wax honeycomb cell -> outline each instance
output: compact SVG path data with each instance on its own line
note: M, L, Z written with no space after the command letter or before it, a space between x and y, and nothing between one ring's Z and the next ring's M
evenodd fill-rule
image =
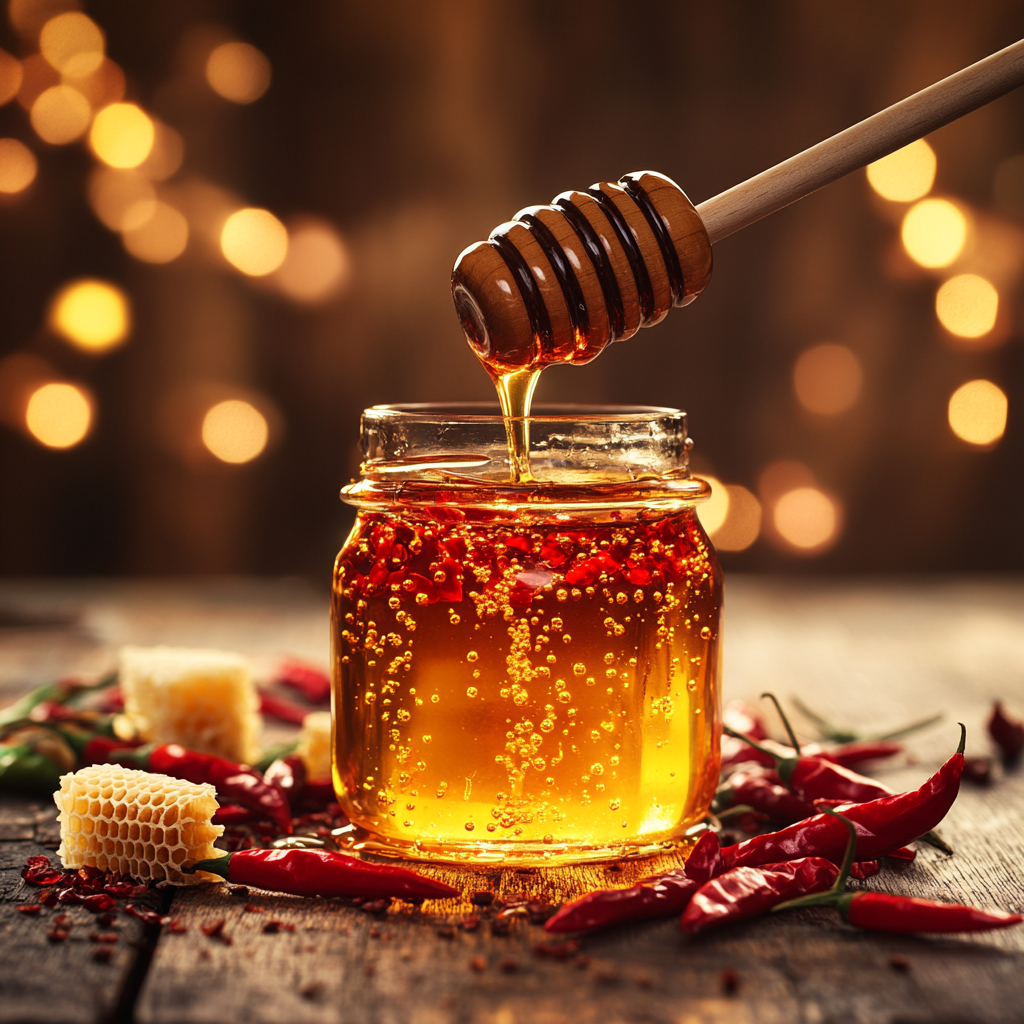
M61 789L53 795L59 811L61 842L58 853L65 869L88 867L130 876L143 881L162 879L181 884L218 880L204 871L193 875L180 872L180 865L219 856L212 843L224 832L223 827L210 824L218 806L213 785L197 784L111 764L89 766L61 777Z
M161 646L149 648L128 646L121 650L119 679L125 701L125 712L144 740L160 743L177 743L189 749L217 755L241 763L249 763L258 757L257 742L261 727L258 700L247 661L237 653Z
M332 752L332 725L330 712L320 711L306 714L297 751L303 760L309 779L324 780L331 778Z

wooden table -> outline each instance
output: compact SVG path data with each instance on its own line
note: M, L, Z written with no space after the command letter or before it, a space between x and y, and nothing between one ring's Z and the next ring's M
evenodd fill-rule
M515 917L508 937L491 936L488 915L474 932L458 926L473 911L468 901L440 917L406 909L378 917L335 903L254 894L261 915L218 887L167 893L168 911L189 927L184 935L147 929L122 914L115 925L121 936L109 964L92 960L91 917L77 906L66 911L76 925L66 943L48 943L45 922L14 911L33 896L19 875L27 855L56 847L54 812L45 802L6 797L0 811L0 1022L190 1022L371 1022L375 1024L671 1022L955 1024L1024 1021L1024 928L965 938L930 939L862 933L840 923L831 911L817 910L758 920L693 939L682 936L674 919L644 924L585 939L578 954L558 960L534 952L545 933L525 917ZM968 726L968 752L987 752L983 723L991 700L999 695L1024 712L1024 584L1006 580L827 581L732 578L728 586L725 670L726 696L754 700L765 689L803 695L807 702L856 727L894 726L939 708L947 723L909 743L912 758L878 775L900 788L920 783L955 747L958 719ZM105 669L121 642L219 646L244 651L264 670L283 652L326 661L328 599L298 583L241 581L203 583L31 582L0 585L0 704L63 672ZM950 860L926 848L905 871L884 870L868 887L1016 910L1024 903L1024 777L1011 773L989 789L965 788L941 830L958 851ZM602 865L529 874L490 869L460 882L468 890L497 886L499 894L530 892L553 900L650 871L648 863L610 873ZM224 917L232 945L204 935L199 925ZM296 926L294 932L262 933L269 915ZM724 971L736 972L738 991L726 992Z

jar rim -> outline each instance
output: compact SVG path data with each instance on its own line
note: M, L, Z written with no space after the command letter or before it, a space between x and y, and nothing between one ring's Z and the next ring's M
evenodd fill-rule
M643 405L613 405L573 403L536 403L527 419L540 423L569 420L591 422L646 422L685 416L684 412L678 408ZM378 404L366 409L362 415L378 414L420 420L428 419L477 422L484 421L502 422L502 415L498 403L479 402L410 403Z

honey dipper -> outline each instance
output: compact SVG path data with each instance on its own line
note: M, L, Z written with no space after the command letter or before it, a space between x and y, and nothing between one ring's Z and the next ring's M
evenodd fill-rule
M459 255L451 278L456 310L472 347L499 384L523 377L521 414L527 413L536 371L553 362L586 363L610 342L628 339L640 328L658 323L672 306L685 306L699 295L711 277L712 244L861 167L884 156L1004 94L1024 83L1024 43L1023 39L694 207L681 189L669 178L652 171L632 172L615 183L601 181L585 191L563 192L549 205L527 207Z

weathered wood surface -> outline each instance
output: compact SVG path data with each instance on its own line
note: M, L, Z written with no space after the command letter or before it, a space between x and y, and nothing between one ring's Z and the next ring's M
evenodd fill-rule
M473 932L460 927L473 910L469 903L392 911L380 918L330 901L302 901L253 892L247 900L229 896L220 887L176 893L172 912L189 926L187 934L162 934L152 958L123 939L112 965L93 964L83 925L61 947L48 944L40 920L22 918L12 908L27 898L17 873L26 855L54 837L47 808L7 799L0 822L0 1022L137 1020L144 1024L295 1021L518 1024L522 1022L801 1022L943 1024L1014 1022L1024 1019L1024 928L982 936L932 939L866 934L843 925L827 910L765 919L689 940L673 920L644 924L585 939L579 952L561 961L534 953L544 931L524 917L513 917L509 936L492 935L489 911ZM1024 584L994 581L840 582L733 579L729 588L726 635L726 696L755 700L764 689L799 694L830 717L867 728L900 724L937 708L947 713L946 724L909 742L912 759L878 774L894 788L917 784L952 751L960 720L968 726L968 752L987 753L983 724L991 699L1000 696L1024 712ZM210 644L245 650L262 666L283 652L326 659L326 598L299 585L239 582L202 584L0 584L0 608L82 611L77 626L0 628L0 702L60 672L107 668L118 643ZM951 860L926 849L905 871L884 871L869 887L1015 910L1024 905L1024 776L1011 773L990 789L965 788L941 830L958 851ZM616 874L599 865L524 874L490 869L472 877L433 868L469 890L486 887L508 896L525 892L552 902L615 878L623 883L652 869L631 864ZM232 945L205 936L199 926L221 917ZM272 918L296 925L294 932L263 933L263 925ZM738 992L723 991L722 971L737 973Z

